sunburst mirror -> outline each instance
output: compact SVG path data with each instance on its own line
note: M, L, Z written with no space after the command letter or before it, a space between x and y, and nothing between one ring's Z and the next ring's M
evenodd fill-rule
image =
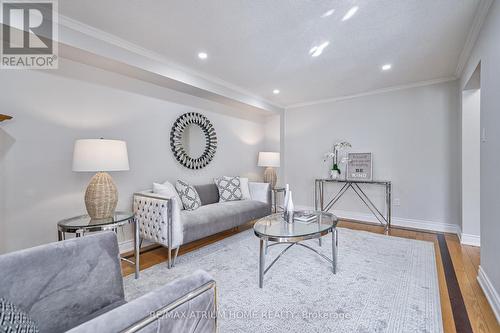
M217 136L213 125L204 115L194 112L190 112L182 115L175 121L172 127L170 135L170 143L173 154L179 163L190 169L201 169L208 165L212 160L215 155L217 147Z

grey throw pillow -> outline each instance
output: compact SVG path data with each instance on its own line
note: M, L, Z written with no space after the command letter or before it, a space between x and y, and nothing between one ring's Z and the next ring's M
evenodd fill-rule
M195 188L187 183L181 180L177 180L175 187L179 195L185 210L194 210L198 209L201 205L201 200Z
M215 178L214 181L218 188L219 194L219 202L234 201L242 199L241 183L239 177L232 177L222 176L224 177Z
M15 305L3 298L0 298L0 333L15 333L19 332L28 333L38 333L39 330L35 322L30 318L28 314Z

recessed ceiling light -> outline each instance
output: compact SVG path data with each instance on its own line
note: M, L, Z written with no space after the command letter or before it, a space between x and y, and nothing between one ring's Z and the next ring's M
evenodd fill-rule
M326 41L321 44L317 46L312 47L309 52L309 53L312 57L316 57L322 54L323 50L330 44L328 43L330 42Z
M389 70L393 67L392 66L391 64L386 64L382 66L382 70L385 71Z
M203 60L207 59L208 56L207 53L203 52L199 52L201 53L198 53L198 58Z
M324 18L332 15L335 11L335 9L331 9L327 11L320 16L323 18Z
M274 89L273 91L273 95L274 94L276 95L280 93L280 90L278 89Z
M358 6L354 6L346 13L342 19L342 21L344 21L348 20L353 17L358 10L359 8Z

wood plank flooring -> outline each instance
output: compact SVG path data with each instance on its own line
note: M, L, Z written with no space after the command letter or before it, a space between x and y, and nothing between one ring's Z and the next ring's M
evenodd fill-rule
M450 267L447 261L443 262L437 233L396 228L392 227L388 234L392 236L434 242L436 257L444 331L448 333L462 333L471 332L470 327L474 333L500 333L500 326L477 280L477 275L480 262L480 251L478 247L461 245L457 236L453 234L444 234L444 238L451 261L453 271L457 281L462 301L465 306L465 313L457 313L460 307L452 307L459 295L451 295L449 290L450 278L450 271L446 272ZM180 250L179 255L189 252L253 227L251 222L246 225L205 238L182 246ZM142 270L167 260L167 250L157 246L151 246L142 250L140 268ZM384 230L382 226L346 221L341 221L338 226L346 228L383 234ZM133 274L133 267L125 263L122 263L123 276ZM467 318L470 326L464 325L460 316Z

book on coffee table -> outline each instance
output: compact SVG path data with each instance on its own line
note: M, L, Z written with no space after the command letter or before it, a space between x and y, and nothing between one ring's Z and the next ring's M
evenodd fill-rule
M316 220L317 216L316 214L306 213L296 213L294 216L294 220L298 222L307 223L308 223L312 222Z

